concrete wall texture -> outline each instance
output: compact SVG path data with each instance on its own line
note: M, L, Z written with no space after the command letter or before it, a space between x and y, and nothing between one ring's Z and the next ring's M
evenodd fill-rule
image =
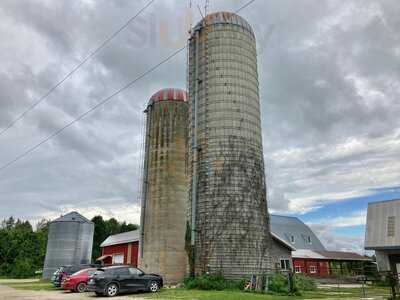
M146 182L143 188L145 191L142 206L142 238L140 246L144 257L139 257L139 265L144 271L162 274L166 283L174 283L183 279L186 274L187 264L187 258L185 250L186 213L187 195L187 148L188 108L186 100L186 92L184 92L184 98L174 99L179 94L170 90L160 93L164 95L150 102L147 112L145 164L143 177Z
M273 266L269 254L269 249L272 242L269 229L261 129L256 46L255 37L250 25L242 18L235 14L221 12L208 15L193 28L189 42L189 61L188 70L190 138L189 142L190 180L189 204L188 218L192 221L192 209L196 221L191 223L191 233L195 238L194 244L195 272L221 272L228 277L240 277L244 275L260 273Z
M400 200L390 200L388 201L382 201L369 203L368 206L366 230L365 243L365 248L368 249L400 248L400 232L399 228L400 220Z
M49 227L47 248L43 272L43 278L49 280L58 267L65 265L72 265L87 264L91 262L92 248L93 244L94 224L90 222L72 221L57 221L57 220L50 223Z

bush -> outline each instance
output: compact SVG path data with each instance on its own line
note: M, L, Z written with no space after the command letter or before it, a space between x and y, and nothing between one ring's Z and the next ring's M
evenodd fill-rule
M288 294L289 292L289 285L287 277L281 274L277 273L270 276L268 276L268 291L271 292L279 294Z
M194 277L189 277L184 279L184 286L188 289L213 290L224 290L228 289L235 290L243 290L249 279L233 280L226 279L222 274L204 274ZM278 273L276 273L268 276L268 291L275 294L290 295L288 276ZM300 295L300 291L312 291L316 289L316 283L311 279L302 275L297 275L293 277L294 283L294 287L292 291L292 295Z
M35 265L32 260L33 259L22 257L17 257L15 261L15 264L10 273L10 275L14 278L27 278L31 277L35 275L35 269L36 271Z
M317 287L315 281L308 277L303 275L295 275L294 278L294 284L297 289L301 291L313 291L317 289Z
M189 277L184 279L184 286L189 289L212 290L236 289L244 289L245 283L247 280L244 279L240 280L231 280L227 279L221 274L208 274L204 273L195 277Z

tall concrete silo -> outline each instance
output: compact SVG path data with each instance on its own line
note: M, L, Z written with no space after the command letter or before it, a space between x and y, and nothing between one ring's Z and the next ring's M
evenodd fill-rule
M65 265L70 265L87 264L91 262L92 248L93 244L94 226L92 222L76 212L71 212L58 218L50 223L49 227L46 254L43 271L43 279L50 279L55 270L59 267Z
M269 251L272 242L269 227L261 129L256 47L255 35L249 23L238 15L227 12L216 12L208 15L192 29L189 41L188 76L190 134L189 153L190 169L190 201L189 218L191 222L191 242L194 253L190 266L192 272L221 272L228 277L237 278L245 275L261 273L271 266Z
M145 152L143 178L143 189L141 219L140 267L147 271L161 274L167 283L175 283L183 279L186 273L187 265L187 259L185 251L186 214L187 196L187 147L188 117L187 92L179 89L163 89L152 96L145 111L147 115L146 124Z

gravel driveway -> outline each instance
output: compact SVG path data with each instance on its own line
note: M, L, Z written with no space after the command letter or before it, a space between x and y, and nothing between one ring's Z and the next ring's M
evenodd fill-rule
M80 294L63 291L39 291L19 290L9 287L0 284L0 299L9 300L71 300L85 300L90 299L94 300L99 299L107 299L102 297L97 297L92 293L86 293ZM112 299L119 300L126 300L131 299L141 300L144 298L133 298L126 296L117 296Z

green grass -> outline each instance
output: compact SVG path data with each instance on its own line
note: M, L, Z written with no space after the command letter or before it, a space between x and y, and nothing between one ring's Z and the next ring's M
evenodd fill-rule
M54 287L51 283L47 281L43 281L29 282L18 282L17 280L14 282L6 282L4 283L0 281L0 284L17 289L24 290L59 290L58 288Z
M143 294L131 295L132 298L160 299L183 299L208 300L221 300L219 299L228 300L262 300L271 300L275 299L284 300L288 300L301 299L297 297L266 295L247 292L230 290L220 291L208 291L180 289L164 289L158 293L154 294Z
M203 300L218 300L222 299L227 300L292 300L315 299L343 299L345 298L360 299L362 295L361 288L325 288L310 292L303 292L302 296L290 296L270 295L253 293L235 290L213 291L190 290L181 288L175 289L163 289L158 293L154 294L146 293L139 293L130 295L131 298L160 299L177 299L184 300L188 299ZM49 281L21 282L17 280L10 282L0 282L0 284L14 288L24 290L40 290L55 291L61 289L54 287ZM381 296L389 297L389 288L385 287L366 287L366 297Z
M327 289L323 288L312 292L303 292L302 296L287 296L260 294L233 290L217 291L208 291L179 289L164 289L158 293L154 294L139 294L131 295L132 298L161 299L176 299L215 300L224 299L229 300L288 300L315 299L325 299L329 298L342 299L346 298L360 299L362 295L360 288L335 288ZM367 297L378 296L389 296L389 289L387 288L369 287L365 289Z

